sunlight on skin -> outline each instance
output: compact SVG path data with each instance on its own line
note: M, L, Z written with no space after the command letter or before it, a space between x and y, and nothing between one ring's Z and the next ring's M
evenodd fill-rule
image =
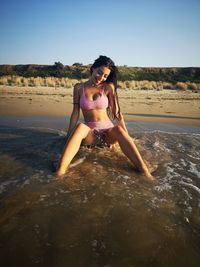
M112 60L104 56L100 56L91 67L91 78L86 82L74 86L74 106L70 121L67 137L67 141L57 169L56 175L62 177L68 168L72 160L79 150L82 142L89 145L94 144L97 137L93 130L93 127L97 127L97 123L101 122L104 124L96 131L102 139L100 131L107 131L104 134L104 142L109 145L111 144L118 143L122 151L137 168L142 173L146 176L147 179L153 181L154 177L150 173L147 166L143 160L134 142L128 133L122 114L121 114L116 92L115 85L116 69ZM114 117L117 122L117 126L112 123L107 111L108 106L110 108ZM81 107L85 123L77 124L79 117L79 111ZM111 121L107 129L105 125L107 121ZM87 122L93 123L94 126L87 125ZM111 77L108 84L104 82ZM96 103L100 103L98 107ZM82 103L87 103L83 105ZM91 108L92 101L93 103Z

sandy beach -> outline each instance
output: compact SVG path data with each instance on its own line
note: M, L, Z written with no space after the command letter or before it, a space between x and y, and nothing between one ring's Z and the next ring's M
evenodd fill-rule
M200 126L200 93L196 93L189 91L185 91L163 90L159 91L151 90L143 90L141 91L128 89L130 90L118 90L118 95L122 113L127 121L141 121L148 122L171 123ZM73 89L37 87L18 87L0 86L0 115L19 116L70 116L72 109L72 97Z

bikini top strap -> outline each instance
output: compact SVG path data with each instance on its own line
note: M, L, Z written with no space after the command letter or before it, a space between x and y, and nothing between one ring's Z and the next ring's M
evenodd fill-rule
M83 82L82 91L82 93L85 97L85 93L84 84Z

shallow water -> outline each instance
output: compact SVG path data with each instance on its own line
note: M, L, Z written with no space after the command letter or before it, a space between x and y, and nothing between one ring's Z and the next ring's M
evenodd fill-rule
M65 132L57 126L53 128L48 126L42 127L38 122L37 127L26 123L18 125L2 123L0 130L0 222L0 260L1 266L65 266L69 267L90 266L94 267L169 266L199 266L200 262L200 136L199 127L189 127L170 125L162 125L139 123L128 123L128 128L132 137L136 138L136 143L143 156L153 167L157 166L154 174L157 180L156 184L150 184L144 181L142 175L136 173L127 159L123 156L118 147L112 150L96 148L82 148L72 163L68 172L63 180L56 180L52 172L53 164L58 160L65 142Z

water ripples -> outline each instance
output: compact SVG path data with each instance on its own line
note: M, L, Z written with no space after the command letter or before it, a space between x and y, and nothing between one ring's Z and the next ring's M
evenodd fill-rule
M57 266L62 266L62 260L67 260L73 266L79 266L76 259L85 256L89 258L86 266L130 266L136 263L136 266L170 266L170 256L176 266L184 266L183 258L189 257L191 265L200 262L199 253L200 219L199 221L200 195L200 134L175 133L156 131L131 133L144 159L156 168L154 174L157 180L155 184L146 183L140 174L136 172L117 145L111 150L107 149L91 148L82 147L70 167L63 180L57 180L52 171L52 164L58 161L65 142L65 133L46 129L12 129L7 127L3 129L0 136L1 146L0 163L2 167L0 171L0 192L2 207L0 211L2 233L0 237L0 244L3 248L4 258L4 264L10 247L16 253L13 257L17 265L21 261L19 248L12 237L13 230L18 241L27 244L25 249L27 257L24 261L26 265L34 262L40 264L48 262L48 257L58 260ZM52 247L57 250L61 251L59 261L51 252ZM27 246L31 244L34 250L30 251ZM122 261L127 259L127 264ZM5 139L9 136L9 142Z

